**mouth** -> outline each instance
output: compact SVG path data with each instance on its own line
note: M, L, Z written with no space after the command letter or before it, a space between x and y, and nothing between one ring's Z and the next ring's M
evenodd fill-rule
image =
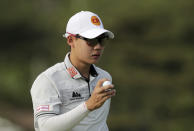
M92 56L100 56L100 54L92 54Z
M94 59L98 59L101 55L100 53L94 53L96 54L92 54L92 56Z

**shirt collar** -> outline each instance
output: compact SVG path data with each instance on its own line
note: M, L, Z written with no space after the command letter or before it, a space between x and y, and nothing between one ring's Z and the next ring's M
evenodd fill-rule
M69 58L70 53L69 51L66 55L66 56L64 61L66 69L69 74L73 79L77 79L82 77L82 76L79 72L72 64ZM93 77L97 77L98 75L98 74L95 68L96 68L95 65L91 65L90 70L90 75Z

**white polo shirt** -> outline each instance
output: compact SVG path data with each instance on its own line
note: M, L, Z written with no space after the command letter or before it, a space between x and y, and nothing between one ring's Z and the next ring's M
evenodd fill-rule
M85 101L88 100L96 85L98 81L103 78L108 78L111 82L112 80L111 76L105 71L99 68L94 65L91 66L89 80L86 80L71 63L69 59L69 53L67 53L64 62L56 64L40 74L34 82L31 89L31 93L33 105L34 113L34 122L35 130L38 131L46 130L49 131L64 131L68 130L75 131L108 131L107 123L106 122L109 111L110 103L111 100L109 99L99 108L93 111L89 111L85 105ZM44 125L48 124L48 128Z

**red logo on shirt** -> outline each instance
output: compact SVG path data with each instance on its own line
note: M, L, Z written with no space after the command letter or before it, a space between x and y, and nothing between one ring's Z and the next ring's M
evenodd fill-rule
M36 110L37 112L44 111L49 111L49 105L41 105L39 106L38 106Z
M67 68L67 70L71 76L72 77L73 77L78 74L77 73L77 72L74 67L69 67L71 68Z

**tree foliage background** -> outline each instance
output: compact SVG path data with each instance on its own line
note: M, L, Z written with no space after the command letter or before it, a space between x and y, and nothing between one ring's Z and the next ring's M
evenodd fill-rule
M98 65L109 72L113 78L113 82L117 90L117 95L113 98L108 123L111 131L115 131L119 130L126 131L177 131L194 130L193 120L194 122L194 95L193 97L194 89L194 15L193 0L176 0L172 1L166 0L121 0L117 1L107 0L43 0L36 1L30 0L0 0L0 35L1 39L0 52L0 103L4 103L0 105L0 115L9 114L8 110L1 110L7 105L11 105L12 108L17 108L14 113L26 110L32 114L32 105L29 91L33 82L38 74L58 62L63 61L65 55L68 51L68 47L65 40L62 36L65 31L67 20L74 14L82 10L88 10L97 13L101 18L105 27L115 33L115 39L110 41L105 50L103 57ZM29 127L25 127L26 130L33 130L33 122Z

